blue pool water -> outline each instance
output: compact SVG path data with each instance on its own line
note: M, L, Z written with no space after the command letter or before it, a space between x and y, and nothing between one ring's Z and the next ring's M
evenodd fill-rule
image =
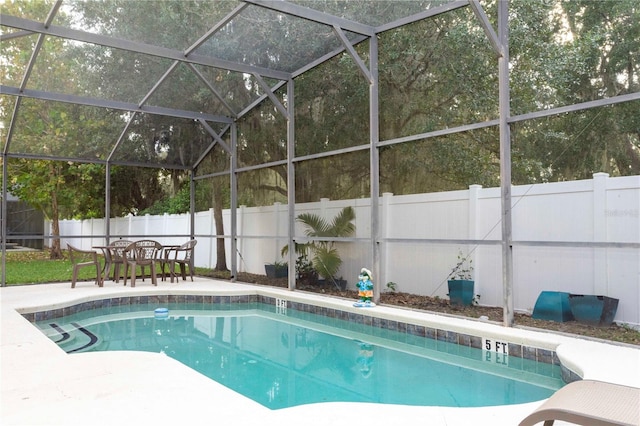
M170 312L155 312L157 305L132 305L98 309L35 323L41 330L67 352L131 350L163 353L218 382L272 409L276 409L310 403L334 401L437 406L472 407L524 403L547 398L563 385L559 367L515 357L496 358L482 350L363 325L355 326L345 321L256 303L246 304L210 305L205 308L175 304L164 305Z

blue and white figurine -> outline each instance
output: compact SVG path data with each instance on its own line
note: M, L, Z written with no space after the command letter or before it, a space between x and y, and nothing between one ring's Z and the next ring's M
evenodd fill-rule
M358 290L359 301L355 302L354 305L356 307L374 307L376 303L372 302L373 296L373 291L372 272L365 268L362 268L359 276L359 280L356 285Z

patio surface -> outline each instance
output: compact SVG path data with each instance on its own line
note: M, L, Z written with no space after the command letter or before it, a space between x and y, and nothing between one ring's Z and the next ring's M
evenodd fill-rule
M278 410L269 410L163 355L139 352L97 352L68 355L18 313L43 310L72 302L77 303L97 298L170 292L174 294L245 294L249 292L353 310L351 301L329 298L301 292L196 278L195 282L161 283L155 288L148 281L131 288L107 281L102 289L89 282L79 282L74 290L69 283L35 285L1 288L0 380L1 384L0 424L5 425L119 425L160 423L165 424L211 424L219 420L231 425L347 425L351 424L382 425L396 424L441 426L486 425L516 425L543 402L507 406L473 408L424 407L344 403L323 403ZM640 348L598 342L542 332L506 328L484 322L446 317L383 306L371 310L373 315L449 327L481 336L493 335L538 347L555 348L563 363L586 378L640 387Z

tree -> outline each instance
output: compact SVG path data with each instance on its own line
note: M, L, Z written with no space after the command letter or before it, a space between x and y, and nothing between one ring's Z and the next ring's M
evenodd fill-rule
M71 217L96 217L104 213L104 166L65 161L18 159L8 162L9 172L8 188L10 192L42 211L52 224L51 258L60 258L62 255L59 238L59 219ZM23 102L21 106L21 118L30 123L20 134L15 136L14 144L22 146L27 153L38 146L52 158L68 149L74 149L72 145L88 139L93 125L99 126L100 122L84 115L80 118L81 108L75 105L60 105Z
M622 0L614 2L594 2L584 1L561 3L567 20L572 41L567 45L571 49L578 52L584 65L582 69L569 68L573 84L569 85L569 92L565 95L568 102L583 102L623 94L634 93L640 91L640 51L638 44L640 37L640 8L637 2L632 0ZM593 123L583 135L585 145L588 146L589 157L568 155L566 159L572 159L582 162L577 165L578 177L600 170L613 174L628 175L640 174L640 130L638 114L638 101L612 108L602 108L587 118Z
M214 220L214 224L216 231L216 235L224 235L223 212L223 208L230 208L230 184L228 176L223 175L208 179L202 179L197 181L197 194L201 194L196 200L196 207L202 210L213 205ZM196 174L201 175L228 170L229 162L229 154L225 152L223 148L215 145L213 149L198 167ZM225 241L223 237L216 238L216 263L215 270L222 271L227 271Z
M154 13L149 13L149 3L121 0L107 3L85 2L73 3L77 13L85 17L86 24L118 37L137 40L184 50L190 46L215 23L229 13L236 5L231 2L154 2ZM167 167L153 179L150 175L148 187L152 188L160 175L169 176L171 183L167 192L173 195L179 194L186 180L187 172L173 166L191 166L212 143L212 139L198 123L188 120L141 114L137 114L133 119L129 132L115 154L117 158L125 160L138 159ZM255 88L247 87L248 78L241 73L194 65L202 77L218 91L224 99L225 105L200 80L192 68L180 63L146 102L151 105L206 112L214 114L233 114L257 97ZM150 91L153 85L172 65L171 61L117 50L110 50L107 55L101 46L81 46L83 54L91 60L85 61L86 89L95 91L97 95L139 103ZM224 234L222 211L225 193L216 185L211 185L209 189L211 197L201 197L209 203L203 209L213 205L216 231L219 236ZM237 55L226 35L239 29L230 27L220 29L213 47L207 42L195 53L217 49L217 56ZM224 238L218 238L216 269L226 270ZM133 196L143 195L152 202L159 201L146 194L133 194ZM165 28L160 36L157 31L158 27ZM264 54L256 49L254 54ZM236 110L230 112L226 105ZM125 73L128 79L120 78Z
M510 34L512 70L512 94L514 113L521 113L590 101L640 90L638 38L640 31L640 9L635 1L621 0L608 2L575 1L567 2L513 2L511 11L513 24ZM613 106L586 110L545 119L533 120L514 126L514 161L526 161L530 170L528 175L514 173L514 181L519 182L582 179L590 178L594 172L603 171L615 176L640 174L640 146L638 101Z
M61 184L61 172L60 163L51 162L36 160L30 160L28 165L30 170L23 173L16 173L17 168L22 168L27 164L24 160L20 160L21 164L17 167L13 167L11 172L12 178L8 185L9 191L18 197L44 212L46 218L52 221L52 233L54 237L59 235L59 195L65 196L60 190ZM55 259L62 258L62 254L59 239L54 238L51 243L50 258ZM36 170L40 172L32 173Z
M60 258L62 254L59 239L59 219L76 215L94 217L99 210L104 210L103 199L92 196L99 192L104 193L104 179L96 179L100 173L101 166L64 161L28 160L20 159L7 161L9 180L7 184L10 192L42 211L52 224L51 258ZM52 158L61 157L94 159L100 155L99 137L92 133L104 125L104 113L96 114L97 110L76 105L30 100L24 100L20 104L16 103L19 108L19 117L11 144L13 150ZM73 78L56 80L55 74L73 75L74 62L68 54L66 43L58 39L49 39L43 44L29 82L34 88L49 87L59 84L71 86ZM36 37L20 37L2 50L2 72L2 79L12 81L20 80L24 71L22 66L35 48ZM46 5L41 2L13 3L4 6L12 13L38 16L43 13ZM0 110L3 122L8 123L9 108L5 104Z
M577 1L510 2L510 41L512 114L519 114L638 91L640 13L634 0L601 2ZM380 137L383 141L498 118L497 60L480 25L470 8L461 8L380 34ZM194 65L224 99L222 103L187 65L152 56L48 37L31 80L36 87L130 102L146 100L147 104L227 114L237 113L264 93L253 75ZM512 170L514 183L584 178L599 170L615 175L638 174L640 168L638 101L513 124ZM369 141L368 84L348 54L342 54L295 79L296 156L303 156L366 145ZM381 152L381 190L400 194L466 188L469 184L496 185L500 174L497 127L382 147ZM327 48L341 46L331 27L295 19L271 10L250 6L194 51L265 68L295 69ZM137 113L114 156L121 161L141 159L166 168L158 174L149 168L138 187L117 191L117 212L139 212L166 194L177 194L188 176L181 168L199 158L212 141L198 123ZM156 2L152 14L147 3L118 0L111 2L76 2L60 12L60 20L82 17L86 28L124 38L185 50L235 6L232 2ZM336 199L368 196L369 154L364 150L330 157L296 163L296 202L315 201L321 196ZM286 121L268 99L239 121L238 162L241 168L286 159ZM99 142L112 138L105 120L111 119L120 130L130 115L97 115L84 106L79 112L61 109L59 114L87 121L88 129L58 127L57 137L66 139L64 144L53 145L55 137L45 145L58 151L104 158ZM241 202L252 205L286 199L287 167L282 165L241 173ZM3 77L18 82L36 37L21 37L4 49ZM430 7L432 2L362 2L357 3L363 16L400 16ZM326 0L315 5L323 10L343 12L342 1ZM495 29L496 25L496 1L482 2ZM111 183L127 182L129 172L116 167ZM355 46L359 56L368 64L368 41ZM31 7L46 15L45 5L8 4L8 8ZM171 68L172 72L152 94L152 86ZM284 88L275 94L285 106L288 100ZM59 82L51 76L62 73L73 77ZM312 26L317 37L305 37ZM243 40L245 49L237 49L237 39ZM31 148L41 141L33 138ZM264 77L269 86L276 82Z

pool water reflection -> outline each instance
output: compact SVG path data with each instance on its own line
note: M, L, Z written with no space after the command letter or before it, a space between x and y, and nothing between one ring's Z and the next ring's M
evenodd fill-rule
M35 323L39 328L67 352L136 350L163 353L216 381L272 409L276 409L311 403L333 401L436 406L473 407L523 403L544 399L562 386L560 367L520 358L494 357L481 350L432 339L413 336L364 325L355 328L345 321L259 303L207 305L167 304L168 315L154 315L157 305L132 305L97 309Z

